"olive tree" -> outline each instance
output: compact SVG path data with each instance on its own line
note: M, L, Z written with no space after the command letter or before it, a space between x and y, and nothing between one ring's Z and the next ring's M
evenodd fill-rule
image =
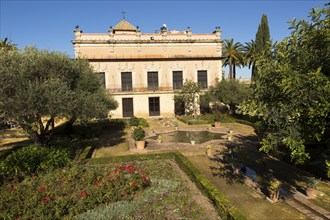
M187 115L191 115L195 116L197 113L199 104L199 100L201 92L201 88L199 84L190 80L186 80L181 90L175 94L174 99L175 101L180 102L184 104L185 112Z
M10 120L14 121L26 131L31 137L35 143L42 145L47 145L51 138L53 133L55 120L62 118L86 119L107 117L109 112L117 107L117 103L102 87L98 78L94 73L87 61L77 59L70 59L68 56L58 52L52 52L45 50L38 50L32 47L27 47L23 51L13 50L8 51L0 50L0 113Z

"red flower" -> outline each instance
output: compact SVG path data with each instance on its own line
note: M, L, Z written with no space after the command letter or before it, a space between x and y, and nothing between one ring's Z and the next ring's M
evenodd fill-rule
M136 187L136 183L134 182L132 182L131 185L132 187Z
M149 180L145 177L143 176L144 181L147 183L149 183Z
M9 191L15 191L17 190L13 187L11 187L10 186Z
M45 190L45 187L43 186L38 189L41 191Z
M42 203L47 203L48 202L47 198L42 198L41 202L42 200Z
M80 193L80 197L86 197L88 194L86 190L85 190L81 192Z

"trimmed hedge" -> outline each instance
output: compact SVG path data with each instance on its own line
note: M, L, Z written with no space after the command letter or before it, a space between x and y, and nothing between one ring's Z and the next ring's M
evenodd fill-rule
M172 152L168 153L164 153L144 155L133 155L123 156L104 158L100 158L90 159L88 162L91 164L102 164L110 162L126 162L136 160L163 159L174 159L182 170L183 170L196 185L213 203L218 213L222 219L246 219L246 217L235 207L228 201L225 197L190 161L179 152Z

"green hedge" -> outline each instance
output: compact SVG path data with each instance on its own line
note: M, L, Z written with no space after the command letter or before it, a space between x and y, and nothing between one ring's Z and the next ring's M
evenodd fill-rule
M126 162L136 160L163 159L173 159L177 162L180 167L189 177L206 196L212 201L218 213L222 219L246 219L244 215L227 200L224 196L190 161L179 152L172 152L168 153L164 153L143 155L133 155L123 156L104 158L100 158L90 159L88 163L95 164L102 164L110 162Z

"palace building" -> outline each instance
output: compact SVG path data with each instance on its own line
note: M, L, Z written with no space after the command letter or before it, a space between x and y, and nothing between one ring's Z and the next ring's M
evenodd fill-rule
M105 87L119 103L119 107L115 110L111 112L113 118L119 118L135 116L140 117L169 116L173 116L180 113L182 106L174 101L174 96L175 92L181 89L186 79L199 83L204 90L215 85L217 81L221 79L222 73L222 63L220 58L222 54L222 46L221 31L219 27L216 27L212 34L196 34L191 31L189 27L185 31L168 30L165 24L156 33L142 33L139 29L123 19L116 25L108 30L108 33L85 33L77 26L74 32L75 38L72 42L74 46L75 57L80 58L87 59L93 67L96 73L100 75L104 81Z

